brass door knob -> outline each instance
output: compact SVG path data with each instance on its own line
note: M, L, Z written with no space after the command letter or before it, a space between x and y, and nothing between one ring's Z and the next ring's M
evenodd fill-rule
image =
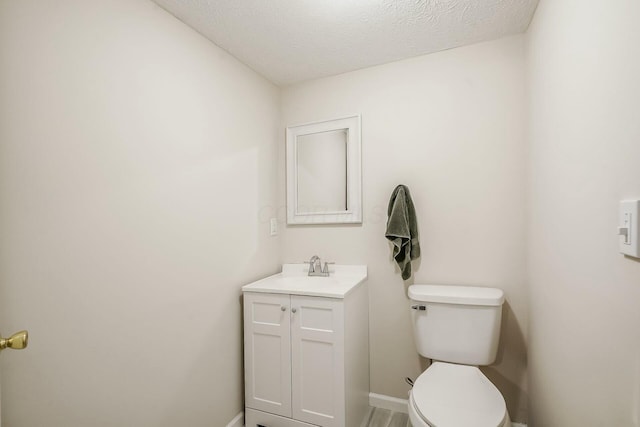
M4 338L0 337L0 350L8 348L19 350L26 348L28 344L28 332L25 330L13 334L10 338Z

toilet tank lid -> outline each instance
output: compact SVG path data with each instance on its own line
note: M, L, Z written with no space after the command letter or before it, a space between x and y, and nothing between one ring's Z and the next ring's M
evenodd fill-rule
M411 300L425 302L488 306L499 306L503 304L504 300L504 293L501 289L484 287L470 286L438 285L413 285L409 287L408 293Z

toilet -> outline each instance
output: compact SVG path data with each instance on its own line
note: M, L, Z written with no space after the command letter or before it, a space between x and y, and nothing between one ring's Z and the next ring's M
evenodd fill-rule
M415 342L419 354L432 360L432 364L415 381L409 397L408 412L413 427L512 427L504 399L500 392L480 370L478 366L489 365L495 361L499 338L504 293L501 289L468 286L412 285L408 289Z

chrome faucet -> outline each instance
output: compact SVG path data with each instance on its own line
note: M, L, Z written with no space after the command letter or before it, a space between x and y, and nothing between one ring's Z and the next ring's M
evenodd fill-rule
M315 255L310 258L309 264L309 269L308 276L312 276L329 277L329 264L334 264L332 263L325 262L323 267L320 257Z

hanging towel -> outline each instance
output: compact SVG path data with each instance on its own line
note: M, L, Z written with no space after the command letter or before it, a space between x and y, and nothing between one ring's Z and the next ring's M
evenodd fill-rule
M390 199L388 207L388 216L387 227L385 237L393 243L393 257L401 270L403 280L408 280L411 276L411 261L420 257L420 251L419 238L416 214L409 190L405 185L398 185L393 192Z

